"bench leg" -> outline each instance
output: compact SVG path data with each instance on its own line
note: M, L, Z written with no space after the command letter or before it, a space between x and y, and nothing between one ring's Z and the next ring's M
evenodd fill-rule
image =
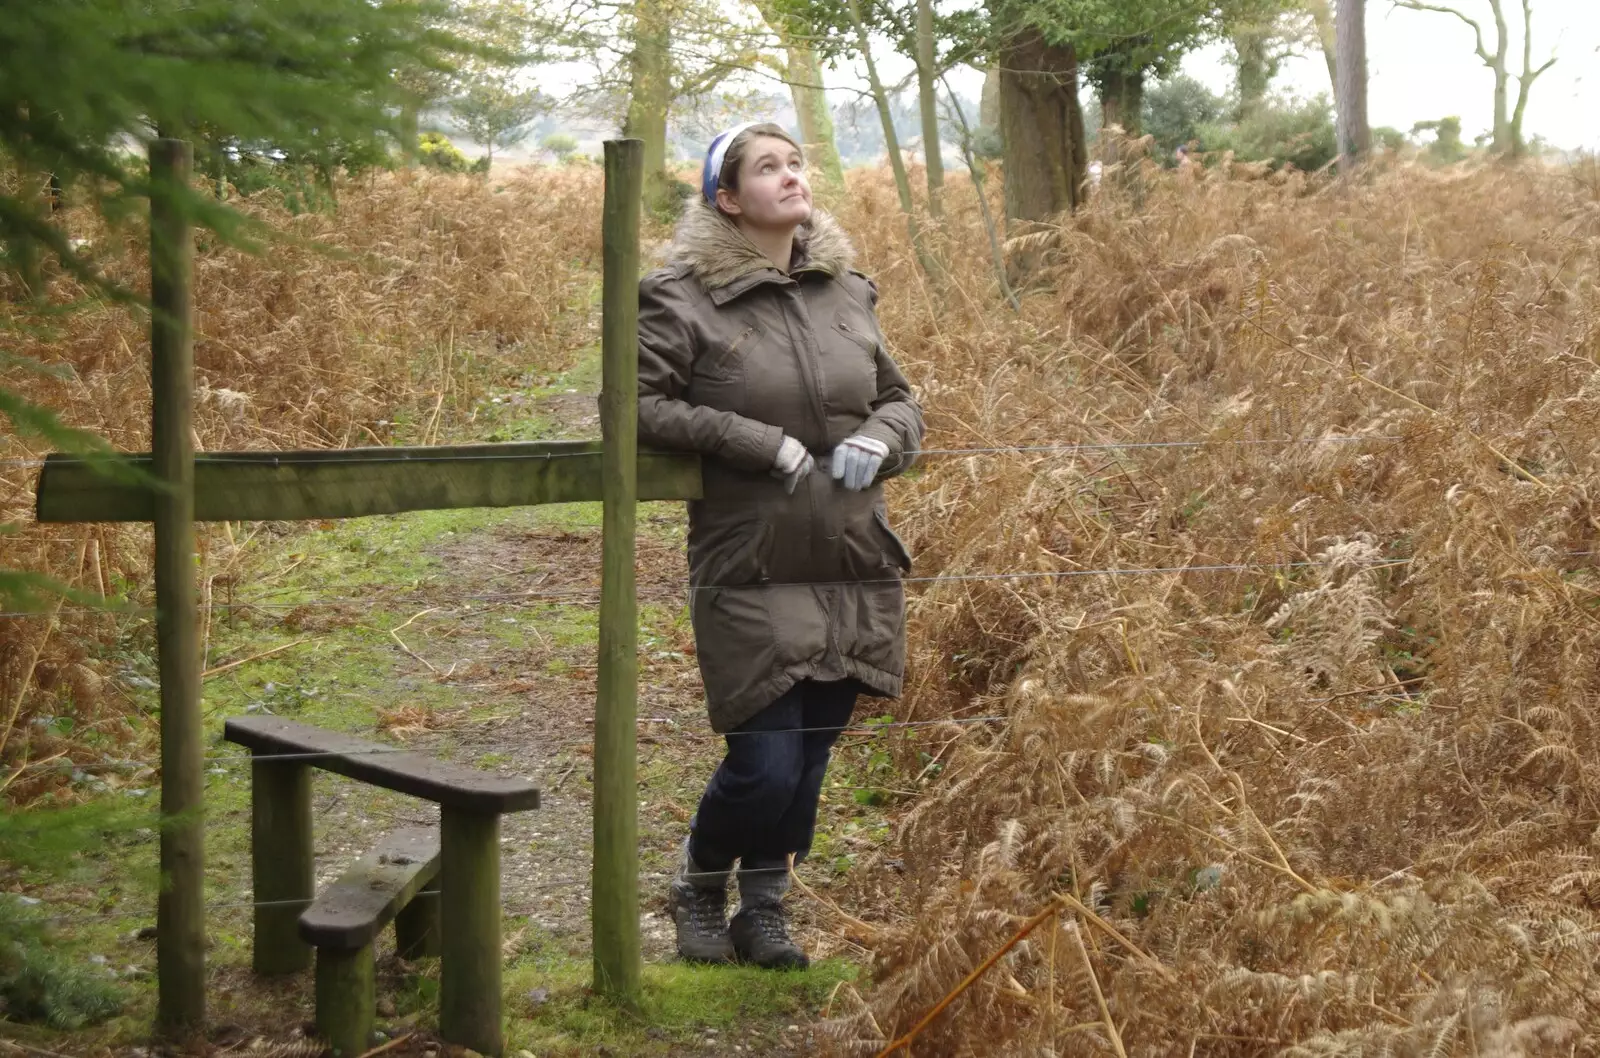
M337 1058L354 1058L368 1050L375 1025L375 967L372 947L368 945L353 952L319 948L316 955L315 1000L317 1030Z
M443 807L441 814L441 930L440 1036L447 1042L462 1045L485 1055L496 1056L502 1054L501 995L502 982L499 817Z
M314 871L312 821L311 766L303 760L277 762L269 755L254 755L252 762L252 876L255 902L294 902L254 908L253 968L260 974L282 974L304 970L312 965L312 948L298 937L298 918L314 895Z
M437 957L440 953L440 890L437 879L425 887L400 911L395 920L396 949L399 956L409 960L427 957Z

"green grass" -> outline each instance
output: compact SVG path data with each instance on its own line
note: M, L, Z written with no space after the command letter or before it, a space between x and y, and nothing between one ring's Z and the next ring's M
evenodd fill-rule
M508 1050L527 1049L539 1055L590 1054L601 1044L617 1054L646 1056L667 1053L671 1048L704 1040L708 1028L720 1034L742 1032L754 1025L774 1039L790 1020L800 1021L812 1018L841 982L856 980L860 968L842 959L822 960L804 972L776 972L748 966L702 966L678 962L645 965L642 1002L635 1012L595 996L589 986L592 971L589 958L576 956L546 937L524 943L524 951L507 969L506 986L509 1008Z
M598 536L603 507L587 503L530 508L427 511L306 526L286 535L261 530L248 545L233 597L273 601L273 607L218 611L211 626L207 665L252 659L204 684L206 855L209 1021L293 1025L310 1012L309 977L267 983L250 975L251 919L250 898L249 771L243 752L220 739L225 719L259 710L383 741L376 728L379 710L403 706L466 711L469 719L504 708L505 702L434 677L398 647L392 632L441 669L455 657L450 631L490 642L492 651L547 647L579 653L597 646L598 614L593 605L473 606L470 611L446 599L463 593L440 552L465 538L511 555L519 544L504 538L536 530ZM590 959L520 918L506 919L506 936L524 936L506 974L508 1051L552 1055L596 1052L649 1056L703 1043L706 1032L778 1035L788 1023L807 1021L841 982L855 979L857 966L830 959L801 974L669 963L646 965L641 1009L627 1012L590 994ZM40 854L6 865L7 887L49 895L40 911L64 916L52 941L59 956L77 965L116 967L124 1010L95 1029L64 1035L40 1028L5 1027L50 1050L118 1049L147 1037L155 1008L155 943L134 934L155 922L158 778L152 774L97 773L79 778L76 789L90 804L55 816L36 811L19 819L49 829L35 843ZM130 616L106 657L122 675L132 724L153 724L159 716L152 624L147 618ZM646 748L640 768L641 797L692 804L715 756L715 746ZM473 426L475 440L505 430L513 437L560 436L559 425L522 404L484 402ZM640 604L640 650L643 657L674 656L688 629L684 605ZM418 976L380 982L402 1021L432 1027L437 1015L437 964ZM829 850L830 834L877 836L866 810L840 789L820 822L819 849ZM318 792L338 787L343 811L380 818L399 796L317 771ZM524 381L521 396L595 392L599 385L599 357L592 354L564 377ZM681 546L682 505L651 502L637 511L640 537ZM840 773L862 783L877 769L876 746L843 752ZM490 769L513 758L513 753L473 751L465 762ZM853 857L841 839L828 858L844 871ZM446 760L461 751L448 734L431 752ZM457 612L417 617L434 599ZM545 667L550 674L572 668L575 662L552 658ZM644 869L666 869L665 859L651 849ZM308 605L333 599L354 600L349 606Z
M420 511L400 515L368 517L325 523L326 528L310 528L281 539L271 539L251 545L251 574L237 594L284 604L326 599L359 597L361 588L382 588L390 591L423 588L444 572L438 556L428 550L457 537L510 525L529 528L545 522L537 508L474 508L458 510Z
M477 440L493 442L539 441L572 437L573 433L554 417L534 410L540 401L553 397L594 397L601 388L600 347L596 344L581 349L573 368L551 377L523 376L506 384L490 386L472 408L471 415L474 436ZM599 429L596 423L583 433L598 437Z
M250 900L249 773L241 751L220 739L224 719L262 708L309 723L374 738L378 710L402 705L474 713L504 705L432 676L401 651L390 634L423 609L444 566L428 549L451 538L541 529L594 534L600 521L600 504L530 509L426 512L359 520L262 541L248 561L239 596L259 597L251 583L267 577L276 598L300 602L332 596L360 598L361 587L421 587L415 600L336 609L308 607L307 627L287 619L290 607L220 613L212 626L209 664L215 665L307 640L205 681L206 754L206 817L208 968L213 977L250 982L250 911L236 906ZM506 971L508 1033L514 1047L538 1054L589 1053L602 1043L616 1054L651 1055L703 1039L704 1030L773 1032L810 1017L840 981L854 978L854 965L827 961L803 974L776 974L751 968L648 965L643 1008L630 1014L589 994L590 960L545 936L525 946ZM24 889L51 889L95 919L77 915L59 932L62 955L83 964L102 954L112 966L139 968L117 983L125 999L123 1012L95 1030L66 1037L38 1028L30 1038L46 1047L103 1041L115 1047L146 1036L155 1005L154 943L131 935L154 920L158 842L151 814L159 791L155 776L133 783L114 778L94 805L123 807L136 822L115 828L70 828L77 852L12 869ZM472 611L473 638L492 640L495 649L549 646L580 650L597 644L597 611L592 605L550 605ZM641 795L692 804L710 761L653 746L640 764ZM837 790L821 822L817 859L847 871L853 856L841 839L878 834L847 791ZM247 1023L263 1020L262 1004L290 1002L301 1015L309 1006L309 988L290 983L287 992L260 982L228 989L213 1002L212 1020L234 1016ZM640 605L640 646L645 655L671 653L688 629L683 605ZM436 1023L436 967L423 977L389 981L382 988L421 1027ZM344 811L380 816L398 795L318 772L319 791L338 783ZM399 632L411 647L438 665L450 659L449 642L425 616ZM834 781L867 782L880 765L881 748L864 745L842 751ZM130 623L130 636L117 648L125 671L154 676L148 628ZM640 532L676 541L682 513L666 506L640 511ZM154 684L129 688L140 708L154 717L158 711ZM492 768L512 755L491 751L465 762ZM447 759L457 751L448 734L433 753ZM508 918L507 935L533 927ZM666 868L651 851L645 869ZM549 671L569 666L553 659Z

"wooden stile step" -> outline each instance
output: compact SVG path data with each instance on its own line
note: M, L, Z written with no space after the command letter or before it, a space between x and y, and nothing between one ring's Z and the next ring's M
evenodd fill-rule
M300 916L299 931L304 940L317 947L351 952L368 946L389 922L438 875L441 861L439 838L436 829L419 827L392 832L320 894Z
M352 735L330 731L274 716L257 715L227 719L223 738L246 747L259 756L319 754L307 760L312 766L391 790L469 812L499 814L534 809L539 806L538 788L525 779L496 775L377 743Z

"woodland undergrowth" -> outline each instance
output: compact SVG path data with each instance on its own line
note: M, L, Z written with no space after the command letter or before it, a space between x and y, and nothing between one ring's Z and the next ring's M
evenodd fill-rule
M845 935L874 953L873 987L836 997L828 1027L837 1053L873 1054L906 1032L1041 911L1055 911L936 1016L905 1053L940 1055L1430 1055L1595 1054L1600 1023L1600 581L1595 560L1600 459L1600 189L1593 166L1561 169L1388 170L1347 186L1296 176L1271 184L1206 175L1149 178L1139 211L1115 189L1063 224L1012 242L1046 269L1013 316L994 296L970 192L949 211L943 285L918 280L882 176L861 176L847 218L883 287L886 329L928 406L932 448L1205 442L1199 445L933 457L890 500L923 574L1059 571L1060 577L932 583L914 597L906 716L920 721L1002 715L1004 722L912 728L899 763L922 784L877 863L857 872Z

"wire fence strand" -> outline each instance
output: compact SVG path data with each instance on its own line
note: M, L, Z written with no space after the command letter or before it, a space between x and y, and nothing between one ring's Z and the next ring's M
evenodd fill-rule
M133 918L156 918L155 907L141 908L121 908L114 911L49 914L44 917L53 924L62 925L85 922ZM251 910L258 908L287 907L305 908L316 902L317 897L263 901L208 902L205 906L206 911ZM592 883L589 877L568 877L518 885L517 889L525 893L567 888L587 887ZM738 873L742 875L789 873L789 867L738 868ZM423 889L412 897L413 901L440 898L443 894L439 889ZM504 913L515 916L535 914L538 909L530 907L506 907ZM641 873L640 881L662 881L672 876L657 873ZM728 872L689 873L688 877L726 877Z
M822 581L771 581L752 584L691 585L640 590L637 597L653 601L678 600L699 592L768 589L776 587L836 587L858 585L969 583L1065 579L1102 576L1152 576L1226 572L1269 572L1317 567L1322 564L1313 560L1216 563L1181 566L1125 567L1057 570L1026 570L1005 572L914 575L878 578L858 578ZM381 603L414 601L438 604L441 609L451 604L480 602L501 605L506 604L586 601L598 605L600 586L550 591L533 590L492 593L422 595L413 600L377 597L330 597L289 600L255 599L213 601L201 609L224 611L251 609L274 610L350 606L371 610ZM0 619L49 619L63 613L95 613L119 616L147 616L155 613L155 607L101 606L79 605L42 610L0 611ZM1381 568L1410 563L1406 557L1369 562L1368 568ZM1591 550L1570 550L1557 553L1564 558L1590 557L1597 553Z
M1398 441L1404 439L1397 435L1334 435L1325 437L1271 438L1252 439L1224 438L1164 441L1059 443L1026 445L921 449L905 454L918 459L929 457L961 457L988 454L1037 454L1121 450L1198 448L1233 445L1244 446L1281 446ZM196 453L196 462L210 464L287 466L414 463L515 460L524 462L570 458L595 458L599 451L577 452L477 453L466 451L438 455L340 456L334 454L345 449L316 449L293 453L263 450L259 452L218 454ZM41 457L0 460L0 467L42 468L48 461ZM447 447L471 448L469 444Z
M836 732L841 737L877 735L885 730L1003 722L1008 718L1004 714L906 721L853 721L844 725L727 731L721 733L683 728L676 721L662 718L639 718L638 724L670 724L676 729L674 735L689 740L711 740L760 735L779 735ZM277 763L345 759L389 755L426 754L425 748L406 746L375 746L367 749L254 754L242 753L214 754L202 757L202 764L211 767L246 765L257 761ZM160 760L119 759L77 762L64 757L18 765L8 773L14 777L36 771L76 772L86 774L103 771L156 771L160 766Z
M641 591L640 598L684 600L701 591L766 590L782 587L813 588L887 584L922 585L1017 582L1079 578L1277 572L1318 567L1323 563L1304 560L1211 563L1190 565L932 574L859 579L727 585L701 584ZM1337 437L1104 442L924 449L915 453L918 458L930 456L956 458L984 455L1039 455L1118 451L1193 449L1224 446L1283 446L1401 441L1402 437L1387 435ZM844 725L722 732L686 729L670 718L639 718L639 724L668 724L676 737L705 741L755 735L777 736L824 732L845 736L875 736L891 730L1005 723L1007 714L921 720L852 722ZM594 455L590 452L471 455L274 458L274 453L233 457L199 456L214 463L302 465L457 461L462 458L529 461ZM600 587L422 596L417 601L442 604L531 605L598 600ZM247 753L211 754L203 761L211 769L239 766L261 760L314 762L377 755L415 755L427 751L411 746L375 746L369 749L252 755ZM210 610L272 609L355 606L369 611L386 602L404 601L366 596L277 600L269 598L213 601ZM55 758L23 764L9 771L8 782L24 774L46 770L84 774L119 770L158 771L160 761L125 759L84 762ZM140 616L154 613L154 607L98 607L85 605L52 610L0 612L0 618L52 617L64 611ZM208 911L310 905L312 899L211 903ZM154 915L152 908L50 917L59 922ZM529 891L589 885L589 878L565 878L519 887ZM43 467L44 459L0 460L0 467ZM1406 557L1368 562L1368 569L1408 564ZM788 872L788 868L755 868L747 873ZM1562 557L1587 557L1594 551L1567 551Z

